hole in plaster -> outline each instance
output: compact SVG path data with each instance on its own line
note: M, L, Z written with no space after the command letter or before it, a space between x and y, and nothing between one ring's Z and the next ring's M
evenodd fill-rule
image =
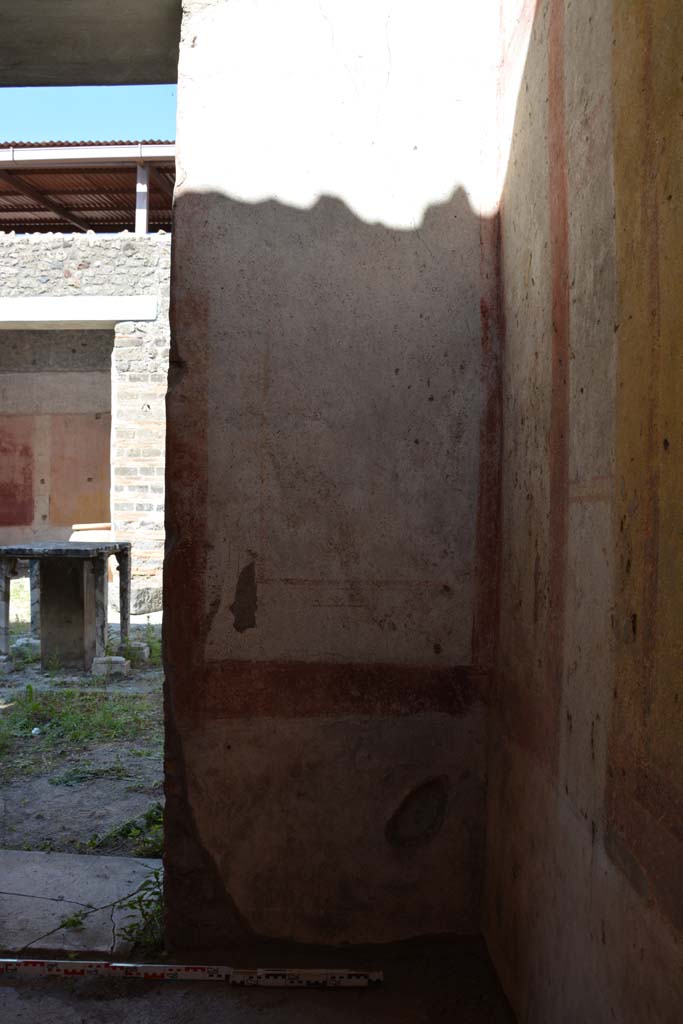
M445 775L425 781L412 790L402 801L387 823L385 835L390 844L397 847L419 846L431 840L440 830L445 819L448 798L447 779Z

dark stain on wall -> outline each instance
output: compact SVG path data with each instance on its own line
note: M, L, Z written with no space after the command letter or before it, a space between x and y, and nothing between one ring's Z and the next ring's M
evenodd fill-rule
M256 627L257 589L255 567L255 562L251 561L241 570L236 585L234 601L230 606L230 610L234 618L234 629L241 633L248 629Z
M385 829L385 836L391 845L400 848L413 848L427 843L440 831L446 815L448 796L447 778L442 776L424 781L407 794L389 820Z

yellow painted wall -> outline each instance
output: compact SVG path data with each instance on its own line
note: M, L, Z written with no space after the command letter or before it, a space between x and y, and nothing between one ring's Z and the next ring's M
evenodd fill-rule
M504 314L504 445L497 697L491 725L485 933L494 961L520 1020L540 1024L682 1022L683 1016L683 359L683 12L676 0L538 0L517 107L501 213Z
M611 768L608 785L610 835L617 858L664 915L683 930L683 600L683 132L683 12L674 0L632 2L615 5L614 89L616 226L618 281L618 359L615 539L618 556L615 599L616 651L615 703L610 741Z

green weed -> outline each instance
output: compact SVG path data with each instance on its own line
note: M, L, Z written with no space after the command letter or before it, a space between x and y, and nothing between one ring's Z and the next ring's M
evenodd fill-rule
M9 731L6 727L6 722L0 717L0 757L6 753L11 749L13 741L11 733Z
M144 793L148 791L150 787L147 783L132 783L125 787L125 793Z
M104 851L114 851L130 843L132 855L139 857L161 857L163 853L163 807L156 801L142 816L122 823L103 835L95 834L82 846L83 852Z
M122 694L64 689L37 691L30 685L14 699L11 708L0 716L0 755L4 756L0 775L6 779L18 771L24 774L40 769L49 770L56 758L85 748L92 743L139 740L156 748L161 739L160 696L153 694ZM40 730L38 734L32 735L34 729Z
M155 869L136 890L119 900L103 906L79 909L60 922L58 928L81 929L87 917L101 910L113 908L131 911L127 916L130 922L121 929L122 937L133 944L134 949L143 955L154 956L164 952L164 907L162 874L161 869Z
M12 658L17 668L20 669L40 660L40 652L34 648L32 649L30 645L22 644L12 646Z
M119 902L118 906L131 912L132 921L122 929L122 936L132 943L134 948L144 954L153 956L162 952L164 947L164 910L163 887L161 869L156 869L141 885L135 894L129 898Z
M54 786L74 786L100 779L107 778L121 779L130 777L130 772L121 764L99 767L85 764L71 767L48 781Z
M78 910L60 922L59 928L72 929L81 929L84 925L85 918L88 914L87 910Z
M103 693L74 691L69 689L56 693L50 691L38 692L29 684L23 694L16 698L12 710L2 719L13 736L29 736L33 728L40 728L46 740L65 742L69 744L78 745L89 742L117 739L133 739L144 734L148 721L148 702L143 695L112 695Z
M61 662L58 654L55 650L46 660L45 667L47 672L53 677L57 675L61 669Z
M145 629L145 643L149 646L150 654L148 665L152 666L161 666L162 662L162 644L161 639L154 627L148 619Z

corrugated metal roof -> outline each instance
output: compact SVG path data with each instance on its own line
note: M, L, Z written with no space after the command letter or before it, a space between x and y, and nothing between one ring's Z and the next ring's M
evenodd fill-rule
M59 212L70 214L78 222L97 232L134 231L137 165L133 159L104 165L76 158L66 166L51 164L49 156L43 153L38 161L23 166L19 164L5 165L8 169L0 170L0 231L33 232L59 231L70 232L78 229L73 222ZM148 221L150 230L172 230L172 194L175 178L175 165L173 160L164 159L151 162L148 197ZM12 143L0 143L0 147L35 148L57 148L85 146L160 145L174 145L154 140L144 142Z
M175 140L153 140L118 140L96 141L46 141L40 142L6 141L0 141L0 147L28 148L67 147L100 146L145 145L173 145Z

